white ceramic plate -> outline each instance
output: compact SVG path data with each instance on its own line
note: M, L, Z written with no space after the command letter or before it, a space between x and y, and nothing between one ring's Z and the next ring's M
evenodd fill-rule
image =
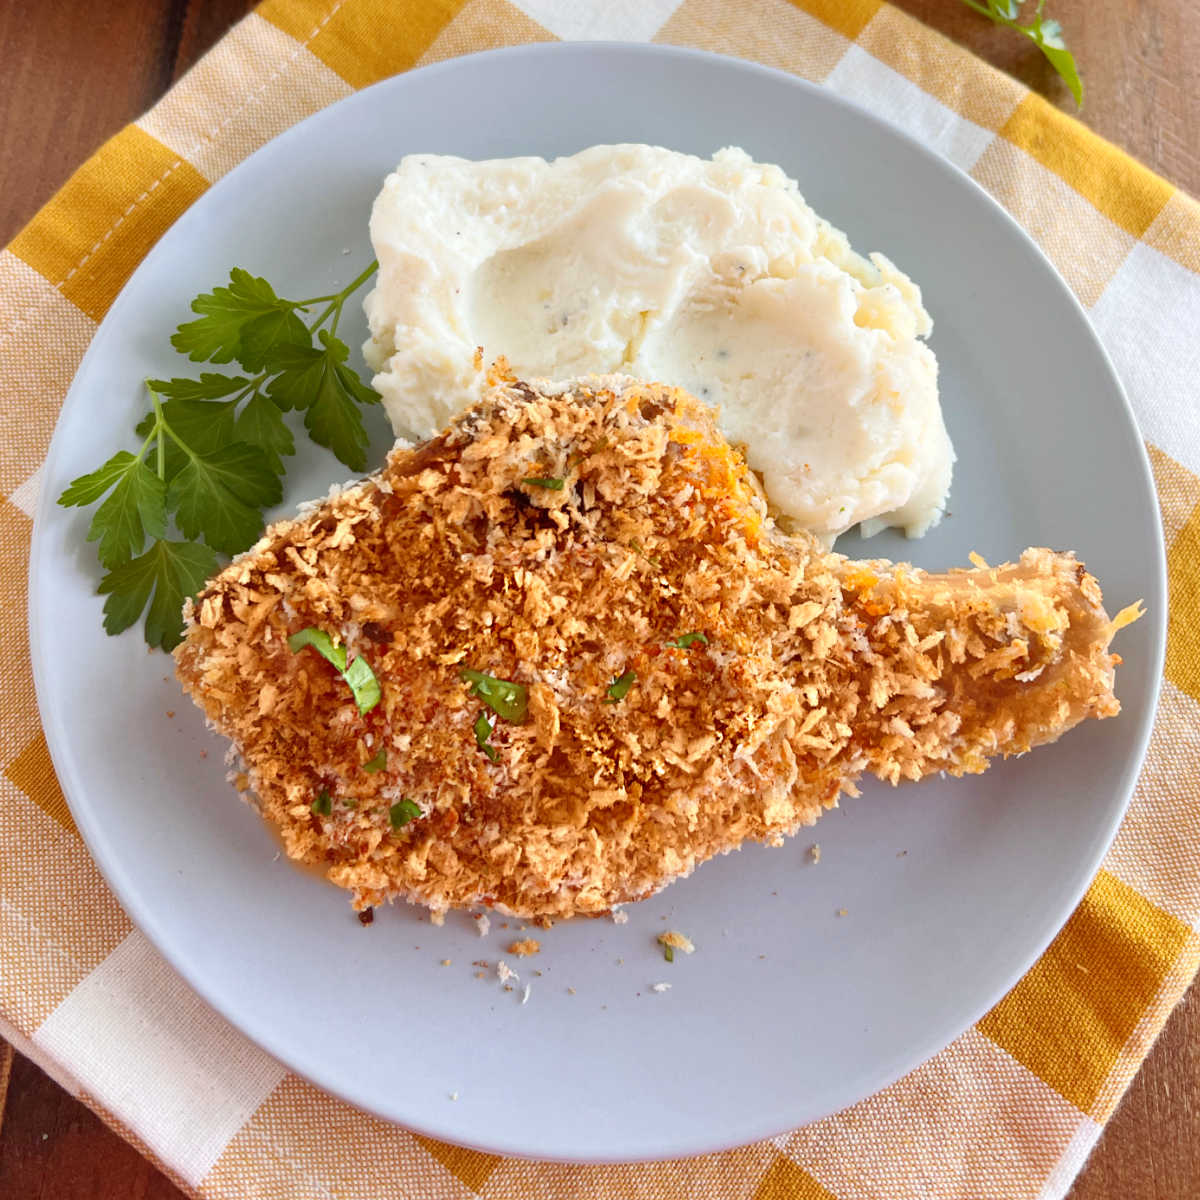
M1126 804L1146 745L1161 666L1165 605L1163 556L1148 465L1119 384L1080 307L1032 243L986 195L956 169L864 112L784 74L715 56L653 47L579 44L529 47L456 60L386 81L329 108L280 137L220 181L185 214L146 258L98 331L67 399L46 469L31 566L31 619L39 702L55 764L82 834L125 909L177 969L228 1019L294 1069L342 1097L421 1132L502 1153L591 1160L667 1157L715 1150L780 1132L865 1097L939 1050L995 1002L1051 940L1093 875ZM292 296L330 292L368 262L367 212L384 175L405 152L550 156L619 140L648 142L706 155L730 143L786 168L818 211L848 232L859 250L882 249L920 282L933 317L946 419L959 455L949 517L922 541L880 536L869 550L936 568L963 563L972 548L996 562L1031 544L1076 549L1102 581L1111 610L1144 596L1150 616L1120 636L1122 717L1078 729L1061 743L972 779L893 789L873 784L820 822L821 865L808 865L809 836L776 851L756 846L713 863L630 911L628 925L578 920L541 934L543 953L523 966L531 1001L474 977L473 959L497 960L512 928L482 941L461 913L436 929L407 906L384 911L364 930L339 891L275 858L276 842L225 783L220 746L168 676L169 660L145 652L139 629L113 640L102 634L94 548L84 543L88 514L54 507L62 486L124 444L144 403L140 380L187 369L167 343L190 298L242 264ZM345 475L328 454L303 449L288 478L288 507ZM687 932L699 950L666 965L653 939L665 927ZM388 440L378 419L373 461L381 462Z

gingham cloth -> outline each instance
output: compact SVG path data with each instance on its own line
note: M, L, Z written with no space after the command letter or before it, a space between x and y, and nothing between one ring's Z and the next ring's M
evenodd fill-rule
M101 148L0 256L0 603L7 643L0 693L0 1031L197 1197L367 1200L395 1197L710 1197L728 1200L1062 1197L1200 960L1200 482L1200 206L1015 82L878 0L519 0L266 0L143 117ZM55 778L37 716L25 638L26 566L40 468L66 389L95 329L138 262L180 213L237 162L296 121L378 79L432 61L490 47L553 38L649 39L743 56L817 81L900 125L971 174L1030 231L1084 303L1125 382L1150 449L1168 544L1171 606L1166 678L1149 756L1126 820L1086 897L1042 959L997 1007L944 1051L895 1085L844 1112L775 1140L704 1158L637 1166L564 1166L515 1161L441 1144L367 1117L288 1072L205 1006L159 957L110 896L75 829Z

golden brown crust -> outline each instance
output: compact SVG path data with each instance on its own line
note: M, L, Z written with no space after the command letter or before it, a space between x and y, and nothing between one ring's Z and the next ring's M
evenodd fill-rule
M216 728L233 741L263 814L280 829L290 857L323 865L360 908L399 896L439 910L483 903L526 918L594 914L645 895L747 839L773 841L816 819L866 769L890 780L983 770L988 756L1023 751L1090 715L1113 715L1111 631L1094 582L1070 556L1029 550L1016 566L935 576L886 563L850 563L805 536L787 538L773 527L754 479L701 404L680 390L619 380L586 380L564 390L498 378L484 400L424 447L394 450L383 472L272 528L258 545L215 577L187 614L187 637L177 652L179 678ZM361 717L338 673L312 650L291 653L286 637L314 625L369 662L382 683L383 702ZM467 666L528 687L527 721L494 720L492 763L471 731L483 707L458 676ZM387 810L404 797L419 803L422 816L393 831ZM629 670L638 676L622 699L609 703L608 685ZM382 746L388 757L383 771L363 771ZM565 478L561 491L536 486L529 478ZM321 790L332 797L328 816L312 809ZM691 631L706 635L684 649L669 645Z

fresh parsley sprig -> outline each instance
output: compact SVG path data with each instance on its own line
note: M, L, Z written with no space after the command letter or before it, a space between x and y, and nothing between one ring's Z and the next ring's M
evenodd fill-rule
M961 0L971 9L992 20L995 24L1012 29L1030 39L1041 51L1069 88L1078 106L1082 106L1083 87L1073 55L1066 48L1059 21L1042 16L1046 0L1038 0L1032 19L1028 25L1019 24L1019 18L1023 0Z
M260 536L265 509L281 500L285 458L295 453L295 441L283 413L300 410L309 435L355 472L365 470L368 441L360 406L377 403L380 397L345 364L350 350L336 335L344 304L378 269L374 261L341 291L298 301L280 298L266 280L234 267L229 282L197 297L190 305L199 318L180 325L170 341L177 350L194 362L237 363L244 373L202 372L198 377L146 381L151 408L135 428L143 442L136 454L122 449L95 471L75 479L59 498L59 505L85 507L100 501L87 535L106 570L98 591L106 597L104 627L111 635L126 629L146 611L145 634L148 644L171 650L182 637L181 606L218 567L218 554L237 554ZM300 316L319 304L324 306L309 324ZM184 540L167 537L172 522Z

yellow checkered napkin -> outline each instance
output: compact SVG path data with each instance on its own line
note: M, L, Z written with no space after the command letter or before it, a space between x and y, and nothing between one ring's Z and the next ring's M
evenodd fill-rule
M877 0L456 0L266 0L153 109L98 151L0 257L0 620L10 641L0 682L0 1030L192 1192L210 1198L559 1197L934 1198L1062 1197L1200 959L1200 632L1200 206L1021 87ZM603 37L662 41L739 55L813 79L897 123L972 174L1031 232L1083 301L1126 384L1151 451L1169 550L1172 613L1166 679L1149 757L1126 820L1086 898L1040 961L996 1008L943 1052L894 1086L840 1114L773 1141L706 1158L642 1166L570 1167L507 1160L434 1142L369 1118L291 1075L202 1004L159 958L110 896L71 823L39 727L27 657L11 644L25 628L25 568L41 465L67 386L98 323L149 246L216 178L284 128L357 88L413 66L484 48L536 40Z

